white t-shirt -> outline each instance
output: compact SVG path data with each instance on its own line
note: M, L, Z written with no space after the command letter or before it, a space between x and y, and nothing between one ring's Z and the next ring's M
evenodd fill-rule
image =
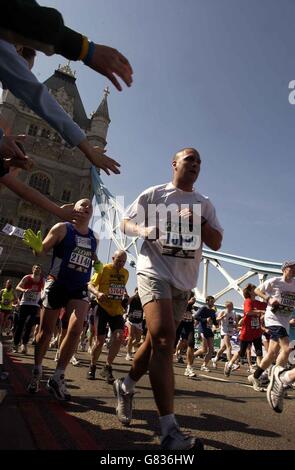
M281 306L281 308L275 312L271 311L272 306L267 305L266 311L264 319L266 327L273 326L280 326L285 328L289 333L289 322L292 312L295 307L295 281L293 278L291 282L285 282L282 277L274 277L268 280L261 284L258 288L260 290L264 293L278 300Z
M221 319L220 324L220 331L221 335L231 335L233 334L236 321L236 314L234 310L231 311L226 313L226 315Z
M201 216L205 218L211 226L222 234L223 230L216 216L215 208L208 198L195 191L187 192L177 188L171 183L161 185L148 188L133 202L124 215L124 220L131 220L141 226L156 226L157 211L161 230L161 238L155 241L145 240L141 248L137 264L137 272L152 277L165 280L175 287L182 290L189 290L196 286L198 277L199 267L202 255L201 228ZM179 234L179 221L178 216L179 210L188 208L194 212L193 231L189 232L188 225L182 222ZM167 220L167 207L168 207L172 218Z

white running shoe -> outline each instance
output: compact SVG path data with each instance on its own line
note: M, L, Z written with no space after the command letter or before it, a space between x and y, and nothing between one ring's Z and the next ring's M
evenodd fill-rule
M252 374L248 376L248 380L251 385L252 385L254 390L260 392L265 392L266 390L262 387L260 382L259 380L255 378L253 374Z
M167 450L190 450L188 449L202 450L204 449L202 441L181 432L179 428L175 425L165 437L161 437L161 448Z
M128 353L127 352L125 359L128 361L132 361L133 359L133 357Z
M232 371L238 370L240 368L240 364L233 364L232 369Z
M54 349L58 347L58 339L54 338L55 339L52 339L49 345L49 349Z
M75 356L74 354L70 360L70 363L74 366L78 366L80 363Z
M215 357L211 359L212 364L212 368L215 369L217 369L217 360Z
M200 369L202 371L206 372L210 372L210 369L204 364L203 364Z
M195 371L194 370L192 366L187 366L184 372L184 375L188 377L192 378L197 376Z
M114 393L117 398L117 402L116 413L119 420L123 425L129 425L131 421L132 417L132 405L134 394L134 392L130 393L124 393L122 389L123 379L124 378L120 378L115 380L113 384L113 389Z
M284 386L280 378L281 373L285 370L280 366L274 366L271 371L270 378L270 382L267 388L267 399L269 404L274 411L280 414L283 410Z
M228 363L230 362L226 362L224 368L224 375L227 377L229 377L232 370L232 366Z
M20 351L22 354L27 355L27 345L23 344L22 345Z

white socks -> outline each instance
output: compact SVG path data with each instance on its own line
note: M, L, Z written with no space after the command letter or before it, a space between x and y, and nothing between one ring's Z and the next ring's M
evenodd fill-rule
M54 379L57 381L59 381L62 374L63 376L65 372L65 371L66 370L57 368L54 373L53 378Z
M123 392L129 394L127 393L132 393L134 390L136 383L128 374L125 378L122 384L122 388Z
M169 431L176 426L178 427L178 423L177 422L174 414L168 414L170 415L161 416L159 417L160 421L161 433L164 438L167 434L169 434Z

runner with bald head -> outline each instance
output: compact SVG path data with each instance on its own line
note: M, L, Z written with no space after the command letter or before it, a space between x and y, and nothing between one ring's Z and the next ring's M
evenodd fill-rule
M123 340L124 322L123 316L124 310L122 303L123 297L126 292L126 286L129 276L129 272L124 267L127 260L127 255L125 251L116 250L112 258L112 263L104 265L103 270L93 276L88 286L91 293L95 295L98 303L98 308L97 312L98 316L97 337L96 342L91 354L91 362L87 377L91 380L95 380L96 364L104 344L107 332L107 324L109 325L112 334L110 347L108 353L106 364L101 371L100 374L108 383L112 384L115 380L112 373L112 364L119 351Z
M223 231L218 221L214 207L207 197L194 190L194 185L199 175L201 163L199 152L193 148L188 147L177 152L172 159L173 177L172 182L149 188L140 194L127 211L122 222L121 228L126 235L144 238L137 264L137 281L140 299L143 306L148 331L145 341L137 351L130 372L125 378L117 379L114 384L114 391L118 401L116 410L118 418L125 425L130 424L132 417L132 402L135 385L148 370L153 391L160 418L162 448L168 450L181 450L194 448L202 448L202 443L197 440L182 433L174 416L174 388L173 355L176 329L184 314L191 290L197 285L199 266L202 256L202 243L217 251L221 245Z
M25 231L24 242L38 255L45 254L53 248L53 254L51 266L44 288L43 305L40 317L40 328L36 339L35 354L35 363L31 382L27 389L32 393L38 392L40 379L42 374L42 361L47 351L61 309L65 308L69 323L67 333L61 345L60 354L55 373L47 382L47 388L57 399L69 401L71 397L66 387L64 379L65 370L72 356L76 350L88 309L88 292L87 285L90 279L92 265L92 261L96 259L97 242L92 230L88 228L89 221L92 215L93 208L90 199L82 199L75 203L75 211L80 215L75 225L67 222L54 225L50 230L43 242L40 230L36 236L30 229Z

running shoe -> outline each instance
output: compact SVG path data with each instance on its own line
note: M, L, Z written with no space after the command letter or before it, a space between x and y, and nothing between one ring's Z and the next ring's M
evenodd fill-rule
M181 432L179 428L176 426L171 429L167 435L161 438L161 448L164 450L187 450L191 449L198 450L204 450L204 447L202 441Z
M70 360L70 363L74 366L78 366L80 363L75 356L74 354Z
M226 362L224 368L224 375L227 377L229 377L232 370L232 366L228 363L230 362Z
M39 392L40 386L41 375L37 370L33 369L31 381L29 383L27 387L27 391L32 394Z
M22 354L27 355L27 345L23 344L22 345L20 351Z
M184 375L191 378L196 377L196 373L193 368L192 366L187 366L184 372Z
M112 373L112 367L106 364L100 372L100 376L106 379L107 383L109 384L113 384L115 380Z
M90 365L87 375L87 378L90 380L95 380L95 378L96 366L94 365Z
M217 369L217 358L215 357L211 359L212 364L212 368L215 369Z
M71 400L71 396L69 392L66 387L64 376L63 373L58 380L52 377L49 379L46 385L47 390L52 394L59 400L67 400L67 401Z
M122 389L122 385L124 378L114 380L113 387L114 393L118 400L116 409L116 413L119 420L123 425L129 425L131 421L132 417L132 404L134 393L124 393Z
M206 372L210 372L210 370L204 363L200 368L200 370Z
M248 376L248 380L251 385L252 385L254 390L260 392L265 392L266 390L261 384L259 379L255 378L253 374L252 374Z
M274 366L271 371L270 378L270 382L267 389L267 399L270 406L275 412L280 413L283 411L284 386L279 376L286 370L280 366Z
M132 361L133 359L131 355L127 353L125 359L128 361Z

